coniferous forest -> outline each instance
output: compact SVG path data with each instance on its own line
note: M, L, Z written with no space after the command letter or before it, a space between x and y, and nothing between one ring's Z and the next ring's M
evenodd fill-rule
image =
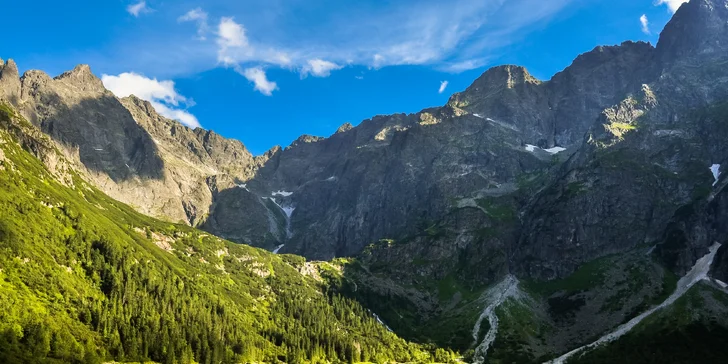
M430 361L435 359L427 348L404 341L376 321L372 314L356 302L332 291L318 274L301 274L310 263L297 256L272 254L260 249L230 243L188 227L158 221L140 214L101 193L79 177L47 139L9 108L2 106L0 136L0 213L0 357L6 362L65 363L96 363L112 360L178 363L287 362L339 362ZM58 159L57 169L51 173L37 157ZM438 360L447 361L453 354L437 350Z

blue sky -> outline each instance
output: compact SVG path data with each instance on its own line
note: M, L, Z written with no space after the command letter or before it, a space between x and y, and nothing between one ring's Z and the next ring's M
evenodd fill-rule
M77 1L34 0L3 3L4 16L0 57L15 59L22 71L39 68L54 76L85 62L119 97L133 93L152 102L159 112L193 126L199 126L242 141L256 155L275 145L287 145L301 134L329 136L344 122L358 123L375 115L415 111L444 104L452 93L462 90L489 67L501 64L525 65L537 78L547 79L570 64L577 55L600 45L614 45L626 40L642 40L656 43L661 29L684 0L382 0L364 1L342 0L133 0Z

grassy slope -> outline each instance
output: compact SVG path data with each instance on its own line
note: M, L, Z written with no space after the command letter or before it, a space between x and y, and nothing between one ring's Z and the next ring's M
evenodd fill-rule
M622 362L637 363L713 363L728 362L728 348L725 344L728 340L728 295L702 282L695 286L671 306L646 319L631 332L614 342L596 349L580 357L573 358L569 363L618 363Z
M0 105L0 294L0 362L99 362L104 360L177 362L322 361L429 361L429 354L420 347L406 342L379 325L359 303L330 292L323 283L299 273L290 262L300 264L298 257L273 255L263 250L230 243L185 226L166 223L141 215L90 186L71 170L67 171L65 185L32 154L57 153L48 139L5 106Z

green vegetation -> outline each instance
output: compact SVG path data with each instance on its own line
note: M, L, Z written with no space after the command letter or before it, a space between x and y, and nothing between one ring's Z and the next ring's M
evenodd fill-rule
M572 358L568 363L656 363L715 363L728 362L728 347L724 344L728 339L728 331L725 320L726 305L717 312L709 313L704 306L705 297L716 297L716 293L725 298L725 293L717 291L703 284L698 284L671 306L647 318L631 332L614 342L600 347L579 357Z
M548 332L549 326L540 320L536 316L532 308L525 303L510 299L498 308L496 312L499 318L499 334L494 343L489 358L489 363L525 363L542 362L542 360L536 360L534 353L529 348L531 343L535 341L542 341L545 336Z
M524 286L528 292L534 293L544 297L547 297L557 292L563 291L567 294L571 294L576 293L601 285L604 279L604 273L610 266L613 257L608 256L591 261L582 265L571 275L565 278L550 281L538 282L534 281L526 282Z
M299 257L274 255L262 250L230 243L188 227L159 221L142 215L91 187L71 170L50 171L32 154L58 153L38 131L4 107L0 111L0 290L0 362L67 363L98 363L107 360L174 363L267 362L350 362L371 361L426 362L432 360L431 354L418 345L406 342L376 322L372 315L357 302L336 293L321 281L297 272L306 263Z
M496 198L484 198L476 201L479 206L483 209L488 216L498 222L511 223L517 220L517 214L516 209L511 200L500 200Z

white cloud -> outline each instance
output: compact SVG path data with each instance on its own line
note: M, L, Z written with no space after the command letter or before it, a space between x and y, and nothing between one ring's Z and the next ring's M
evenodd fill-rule
M273 47L268 47L261 45L253 46L249 41L247 36L245 26L236 22L232 17L223 17L220 21L217 34L218 57L218 61L227 66L235 66L241 63L254 62L271 64L283 67L289 67L292 63L292 59L286 52Z
M105 87L115 94L118 97L125 97L133 95L150 102L157 112L163 116L171 119L175 119L192 128L202 127L196 117L179 106L189 106L194 103L175 91L174 82L170 80L159 81L156 79L151 79L137 73L129 72L127 73L122 73L116 76L106 74L102 75L102 81Z
M301 70L301 76L305 77L309 74L316 77L328 77L333 70L337 70L343 68L338 64L320 59L311 59L313 60L308 60Z
M259 67L255 67L242 70L238 69L237 71L247 79L251 82L253 82L255 86L254 88L263 94L267 96L271 96L273 91L278 89L276 82L269 81L263 69Z
M146 1L138 1L140 2L134 4L130 4L126 9L128 13L136 17L137 17L141 14L150 12L152 10L147 6Z
M276 66L293 70L298 69L303 77L308 76L325 77L343 64L360 65L375 69L395 65L429 65L448 72L460 72L486 65L488 50L507 45L516 40L516 34L536 23L546 20L574 0L515 0L509 1L455 0L447 4L433 0L421 0L415 8L409 1L395 2L388 6L375 8L357 5L334 10L321 22L298 29L286 29L281 25L290 23L284 16L295 16L295 4L282 13L276 12L272 23L264 16L246 18L246 26L230 17L221 18L218 30L218 62L228 66L238 66L245 68L263 66ZM293 43L289 37L279 36L297 32L297 40ZM351 16L357 16L358 22L350 22ZM449 17L442 17L443 11L447 11ZM299 18L293 18L292 23L300 22Z
M447 87L449 82L446 79L445 81L441 81L440 86L438 92L440 94L442 94L445 90Z
M676 12L683 3L686 3L690 0L657 0L656 5L667 5L671 12Z
M649 29L649 21L645 13L640 18L641 29L643 33L650 35L651 33Z
M465 59L467 60L451 63L444 63L436 67L441 71L453 73L458 73L467 71L485 66L488 62L488 58L478 58L474 59Z
M209 31L208 18L208 14L199 7L189 11L184 15L178 18L178 22L193 22L197 24L197 35L200 40L206 40L206 35Z
M442 71L455 73L486 66L505 48L540 28L568 5L579 0L453 0L446 2L439 0L403 0L387 2L375 7L363 2L355 2L346 6L321 7L321 14L313 19L300 16L311 11L310 3L305 1L285 2L287 6L280 6L279 1L251 1L207 0L205 6L222 12L223 17L215 17L203 8L185 8L177 14L180 22L197 22L197 39L207 37L206 41L190 42L190 35L171 28L160 28L152 37L143 30L132 30L110 56L93 62L97 64L115 64L119 58L132 52L137 56L127 60L127 67L160 77L168 78L205 71L211 67L222 66L241 70L258 67L265 69L276 67L307 75L323 77L335 70L329 66L362 66L375 69L398 65L421 65ZM316 59L327 63L311 64Z
M218 27L218 44L222 47L226 48L235 47L248 47L248 40L245 32L245 28L240 24L236 23L232 17L223 17Z

